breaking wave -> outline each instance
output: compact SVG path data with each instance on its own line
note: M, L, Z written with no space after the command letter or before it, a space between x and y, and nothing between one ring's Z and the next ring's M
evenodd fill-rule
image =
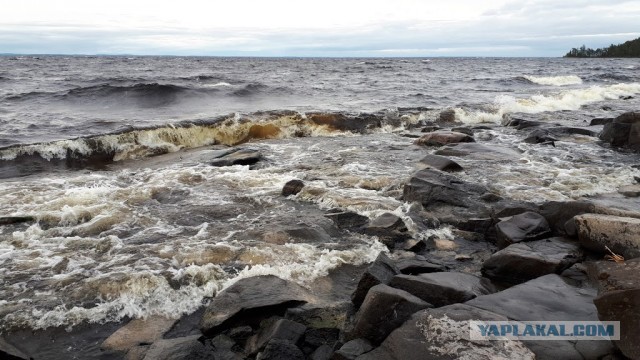
M521 78L528 81L528 82L541 85L558 86L575 85L582 84L583 80L579 77L574 75L562 76L556 76L540 77L534 76L526 75Z

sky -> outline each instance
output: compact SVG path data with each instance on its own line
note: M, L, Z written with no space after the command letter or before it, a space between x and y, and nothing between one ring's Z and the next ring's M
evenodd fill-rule
M111 0L107 1L81 0L0 0L0 53L47 54L103 54L253 56L409 57L466 56L561 56L573 47L585 46L595 48L615 44L640 37L640 1L596 0L421 0L329 0L315 1L293 0L173 0Z

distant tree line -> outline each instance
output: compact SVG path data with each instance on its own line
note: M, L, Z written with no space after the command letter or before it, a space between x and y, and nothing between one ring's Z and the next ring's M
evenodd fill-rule
M640 38L628 41L622 44L616 45L612 45L608 47L595 49L587 48L584 44L579 48L573 48L563 57L577 57L581 58L590 57L640 57Z

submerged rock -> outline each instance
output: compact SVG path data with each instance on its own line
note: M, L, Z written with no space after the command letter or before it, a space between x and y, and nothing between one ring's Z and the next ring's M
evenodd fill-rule
M581 244L588 249L602 253L608 253L605 246L615 253L622 255L625 259L631 259L636 257L640 257L640 219L598 214L584 214L575 217L575 222L577 227L578 237Z
M294 195L298 194L302 190L305 185L301 180L289 180L284 186L282 190L282 195L285 196Z
M442 111L441 111L438 118L438 121L444 123L452 123L456 121L456 114L454 109L447 109Z
M470 274L457 272L436 272L416 276L406 275L398 275L393 278L389 285L396 288L404 290L436 307L465 302L479 296L490 294L496 291L490 281Z
M341 229L345 229L353 231L362 231L369 222L369 218L365 216L349 211L334 211L324 215L333 221L337 227Z
M497 245L503 248L511 244L527 241L537 240L550 235L551 233L549 225L545 218L541 215L534 212L526 212L521 214L515 215L505 220L500 221L496 226L497 236Z
M521 152L517 150L504 146L473 143L461 143L457 144L450 144L440 149L435 152L436 155L451 156L464 157L473 160L515 160L521 157Z
M639 152L640 148L640 112L629 112L621 115L616 118L610 123L606 124L600 136L600 139L616 147L628 147Z
M450 131L438 130L426 134L422 136L417 140L415 142L416 145L429 146L440 146L448 144L468 142L475 142L473 137L463 133L456 132Z
M233 150L224 151L222 152L210 162L210 165L219 167L237 165L251 165L255 164L260 161L263 157L261 153L257 150L251 149L231 149Z

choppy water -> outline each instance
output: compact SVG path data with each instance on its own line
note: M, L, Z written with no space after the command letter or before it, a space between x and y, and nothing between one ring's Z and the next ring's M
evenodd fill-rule
M298 59L106 57L0 57L0 216L35 216L37 223L0 226L0 315L4 329L22 325L34 328L161 314L177 317L194 310L220 289L241 277L270 273L307 284L343 263L360 264L373 260L383 247L375 238L339 231L322 215L330 208L348 209L372 217L388 211L405 217L410 205L398 200L404 183L429 150L412 145L413 124L436 119L441 109L454 108L458 119L470 125L491 125L475 134L477 141L516 149L521 154L512 160L459 161L467 170L459 175L466 180L483 183L499 195L537 202L614 192L640 175L638 155L620 153L601 147L592 136L573 136L556 142L556 147L525 144L522 132L497 125L505 113L530 113L540 120L572 126L586 126L593 117L609 117L640 108L640 65L633 59ZM260 150L266 159L255 166L217 167L207 165L213 150L232 145ZM292 200L279 195L286 180L303 179L308 186ZM440 236L450 236L446 229L432 230ZM429 236L412 227L415 236Z

